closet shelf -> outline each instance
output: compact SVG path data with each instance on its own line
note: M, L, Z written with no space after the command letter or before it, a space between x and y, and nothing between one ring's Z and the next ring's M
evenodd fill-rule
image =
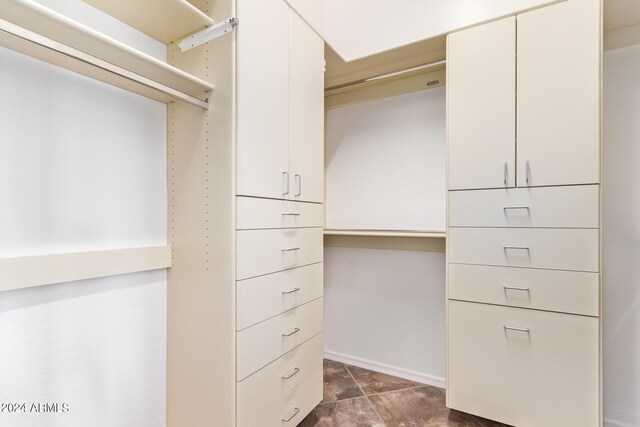
M213 89L213 85L126 45L30 0L2 0L3 5L0 11L0 45L19 52L67 69L162 102L183 101L206 109L208 105L206 98Z
M429 231L427 232L422 231L388 230L377 230L333 229L324 229L324 235L358 236L381 237L402 237L425 238L446 238L446 232Z
M84 1L132 27L165 44L177 42L190 35L213 25L214 21L186 0L84 0Z

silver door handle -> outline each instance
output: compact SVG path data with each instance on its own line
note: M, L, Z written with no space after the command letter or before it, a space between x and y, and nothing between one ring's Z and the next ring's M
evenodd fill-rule
M300 328L294 328L291 332L287 333L283 333L282 336L284 337L288 337L293 335L299 332L300 330Z
M503 327L505 331L512 331L521 332L529 334L530 333L530 329L528 328L523 328L515 327L504 325Z
M529 247L519 246L503 246L505 252L508 250L524 250L528 252L530 252L530 248Z
M291 378L297 374L299 371L300 373L300 368L294 367L294 369L292 373L288 375L282 375L282 377L280 378L287 380Z
M296 251L300 250L300 247L296 247L294 248L290 248L282 249L282 252L285 252Z
M508 184L508 164L506 161L504 164L504 185L507 186Z
M298 213L282 213L282 216L299 216L302 214Z
M282 193L284 194L282 195L288 195L290 192L289 177L289 173L285 171L281 174L283 174L283 179L286 183L286 191Z
M282 295L283 294L285 295L294 293L300 291L300 288L294 288L294 289L287 291L282 291Z
M530 293L530 289L529 288L517 287L507 286L502 287L504 288L505 292L508 290L519 291Z
M530 180L530 165L529 161L526 161L525 166L526 166L525 171L525 178L526 184L529 184Z
M503 207L503 209L505 212L505 213L509 210L525 210L530 211L530 207L528 206L505 206L507 207Z
M294 195L296 196L300 196L302 191L301 186L301 175L297 174L295 176L297 182L298 188L298 193Z
M294 407L294 413L290 416L287 418L281 418L282 421L287 422L291 421L300 411L300 410L298 407Z

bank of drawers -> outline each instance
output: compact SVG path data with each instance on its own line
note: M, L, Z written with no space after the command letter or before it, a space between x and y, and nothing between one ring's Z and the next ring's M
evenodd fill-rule
M237 426L271 426L296 425L322 400L323 314L323 235L322 226L323 208L320 204L242 197L236 197L236 360Z
M597 185L462 191L449 191L448 266L448 384L447 402L450 407L520 427L535 426L574 426L595 427L599 425L599 318L600 313L599 238L599 190Z

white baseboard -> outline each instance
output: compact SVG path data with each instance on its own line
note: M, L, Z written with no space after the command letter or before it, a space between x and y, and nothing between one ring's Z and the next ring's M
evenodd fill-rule
M445 388L445 378L392 366L382 363L331 351L325 349L324 354L325 358L335 361L375 371L402 378L440 388Z
M607 427L636 427L636 425L635 424L631 424L620 421L605 417L604 420L604 426Z

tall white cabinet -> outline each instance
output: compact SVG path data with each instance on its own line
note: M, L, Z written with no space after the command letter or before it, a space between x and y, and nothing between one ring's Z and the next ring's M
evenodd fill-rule
M601 426L600 261L600 136L601 0L570 0L451 34L448 38L448 146L447 403L450 407L515 426L580 427Z
M180 105L171 106L170 133L193 134L197 144L175 141L170 150L172 208L170 222L174 238L174 266L170 272L169 319L168 425L263 427L296 426L322 399L323 317L323 294L324 44L320 37L282 0L246 0L206 2L197 5L219 22L234 15L240 22L235 32L183 55L173 55L180 66L210 77L215 87L208 112L198 117Z

